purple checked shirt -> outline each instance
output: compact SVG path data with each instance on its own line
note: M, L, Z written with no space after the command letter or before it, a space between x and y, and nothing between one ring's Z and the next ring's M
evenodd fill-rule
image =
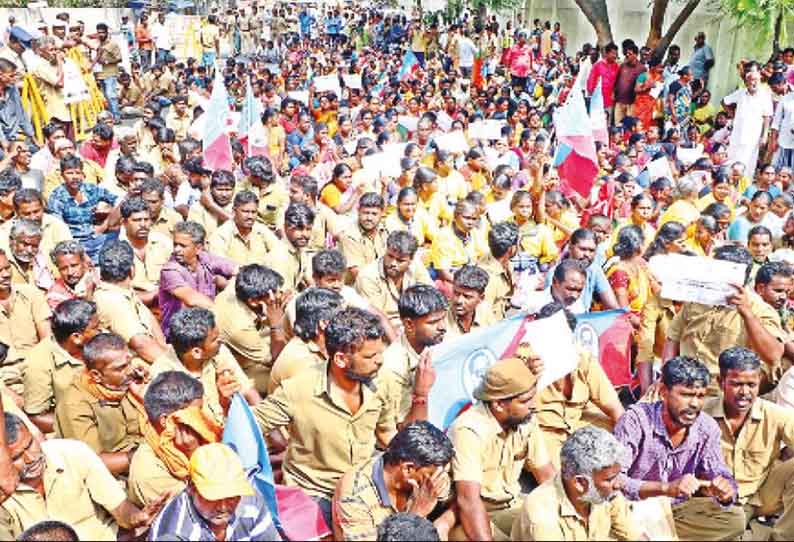
M663 401L654 403L638 403L625 412L615 427L614 435L629 451L623 462L623 492L629 500L639 500L639 490L642 482L672 482L689 473L702 480L711 480L720 476L730 481L736 490L736 483L724 461L720 446L720 430L716 420L701 412L687 432L686 438L677 448L673 448L666 428L662 419ZM673 500L673 505L682 502L685 498Z

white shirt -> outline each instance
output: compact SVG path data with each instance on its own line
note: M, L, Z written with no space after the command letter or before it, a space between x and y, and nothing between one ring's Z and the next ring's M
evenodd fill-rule
M461 36L459 40L458 47L459 52L460 66L468 68L472 67L474 63L474 57L477 51L476 47L472 40L465 36Z
M746 88L738 89L724 98L724 103L729 105L736 104L736 109L733 122L733 129L730 140L732 145L758 145L763 128L763 117L771 117L773 113L773 103L769 90L759 86L755 94L751 95Z
M155 22L151 27L150 32L156 48L170 51L173 47L172 34L173 30L169 29L166 25Z
M788 93L779 101L772 121L771 128L777 130L778 134L778 143L780 147L787 149L794 149L794 93Z

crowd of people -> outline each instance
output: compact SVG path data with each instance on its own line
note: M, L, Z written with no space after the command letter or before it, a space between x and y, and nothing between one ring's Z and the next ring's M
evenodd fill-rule
M737 65L738 89L720 98L708 90L716 55L700 32L692 46L671 45L662 56L630 40L602 46L570 44L558 23L508 21L466 13L455 19L354 5L318 9L279 1L273 5L212 11L197 28L198 56L179 57L174 37L180 14L144 12L114 28L103 22L90 29L71 11L24 27L10 20L0 51L0 392L0 538L23 540L281 540L289 536L234 449L221 442L231 404L242 397L264 436L277 483L301 490L321 519L317 535L340 540L636 540L656 536L639 514L644 501L680 540L732 540L763 532L774 540L794 540L794 196L794 47ZM581 315L620 308L631 327L631 386L616 389L597 354L579 345L576 369L545 387L537 384L554 359L540 359L529 342L487 368L468 408L446 428L428 422L430 391L446 385L433 369L433 347L519 315L538 321L563 312L572 331ZM746 275L723 307L666 299L648 260L673 253L746 266ZM557 111L578 92L591 107L603 102L606 134L595 141L598 173L588 193L576 192L558 168ZM76 57L101 89L107 104L86 136L65 97L65 64ZM241 115L251 95L266 138L264 152L254 152L253 137L233 126L212 126L208 111L218 84L226 89L230 114ZM228 169L208 167L208 131L229 133L232 159ZM38 126L21 98L35 86L49 115Z

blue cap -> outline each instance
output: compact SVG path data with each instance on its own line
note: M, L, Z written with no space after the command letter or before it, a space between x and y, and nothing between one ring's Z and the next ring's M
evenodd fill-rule
M24 46L29 47L31 42L33 38L27 31L22 28L18 26L14 26L9 29L9 34L24 45Z

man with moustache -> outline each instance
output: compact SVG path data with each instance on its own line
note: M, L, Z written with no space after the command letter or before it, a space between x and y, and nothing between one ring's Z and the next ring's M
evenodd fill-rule
M525 500L521 512L512 528L511 540L557 540L569 542L584 540L602 540L611 539L611 533L619 540L636 540L645 539L641 529L632 523L627 502L620 492L620 459L626 449L608 432L592 425L577 430L567 439L560 452L561 472L531 492Z
M341 232L339 239L341 250L347 261L349 273L354 280L361 269L384 255L386 251L388 233L383 222L385 203L383 199L379 194L369 192L362 195L358 204L358 218L357 227L347 228Z
M145 369L133 366L126 342L119 336L112 333L101 333L89 340L83 348L84 369L76 373L70 386L56 403L55 412L56 433L58 437L79 440L87 444L100 458L114 476L124 476L128 473L130 461L142 438L139 426L139 411L136 405L142 403L143 385L147 373Z
M453 295L448 312L447 323L447 330L451 337L463 335L481 328L486 327L496 322L492 308L485 300L485 291L489 281L489 274L483 269L474 265L465 265L455 272L453 284Z
M794 447L794 415L791 410L758 397L761 378L761 361L756 353L744 347L733 347L722 352L719 358L719 380L722 396L708 399L703 410L716 420L720 428L722 453L728 467L733 473L738 486L738 503L743 506L747 519L759 516L778 516L773 525L772 540L794 540L794 459L780 460L780 449Z
M257 212L259 205L259 199L255 193L247 189L236 194L233 199L232 210L232 219L227 221L216 230L208 239L208 250L213 254L227 258L242 266L250 264L266 262L284 249L283 244L267 226L257 220Z
M286 250L273 256L273 269L281 274L284 280L284 288L294 292L301 291L311 284L311 263L312 251L308 247L311 239L315 213L311 208L304 204L293 203L288 206L284 216L284 231Z
M64 301L78 298L92 300L97 279L90 266L83 247L78 241L68 240L58 243L52 251L50 257L59 276L46 293L46 299L49 306L53 310Z
M532 415L537 389L537 378L521 358L508 358L497 362L489 368L480 386L473 395L480 401L463 413L453 422L448 431L456 452L452 462L452 474L462 527L456 527L450 533L450 540L508 540L513 523L521 511L522 499L519 478L523 469L531 471L538 483L542 484L554 476L554 471L539 428Z
M615 427L614 435L629 451L623 461L622 491L629 500L636 500L663 495L672 499L672 509L678 538L682 540L732 540L740 537L746 526L745 511L737 504L737 483L726 464L720 446L720 427L714 419L702 412L710 375L705 365L693 358L678 356L666 361L662 369L661 400L654 403L637 403L626 412Z
M82 540L117 541L119 528L132 529L149 525L168 498L169 494L163 494L141 510L128 500L124 491L96 454L85 444L79 441L63 439L53 439L40 443L16 415L5 413L4 418L6 443L19 479L19 485L0 506L0 538L13 541L23 530L44 519L58 519L70 524Z
M394 342L384 351L383 357L385 368L394 375L401 390L398 421L402 421L409 412L413 403L427 402L427 396L417 392L414 388L416 370L420 364L423 356L429 360L429 347L441 343L447 331L447 310L450 304L440 291L431 285L419 284L409 288L399 297L399 312L403 327L403 331L398 340Z
M40 249L42 238L42 227L36 222L25 219L15 219L12 224L8 242L13 284L26 284L38 287L45 291L55 283L47 264L47 259Z

